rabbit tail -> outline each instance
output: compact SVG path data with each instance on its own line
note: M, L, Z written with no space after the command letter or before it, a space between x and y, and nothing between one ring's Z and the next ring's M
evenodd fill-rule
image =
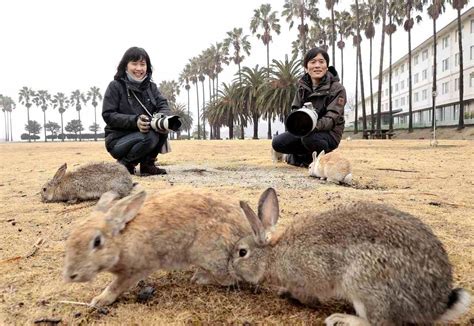
M471 299L469 293L465 290L461 288L457 288L453 290L449 296L449 300L447 309L444 314L440 316L436 322L449 322L455 320L467 312L469 308Z
M352 173L350 173L344 177L343 182L343 183L348 184L350 185L352 182Z

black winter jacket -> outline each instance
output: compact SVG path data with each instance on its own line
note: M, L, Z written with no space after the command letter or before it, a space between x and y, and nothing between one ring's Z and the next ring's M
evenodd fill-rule
M344 107L346 103L346 92L344 86L339 83L339 78L334 67L329 67L328 71L316 88L313 90L311 78L307 72L299 81L297 91L292 104L292 109L298 109L302 107L305 102L312 102L313 106L318 114L318 120L315 129L319 131L328 131L335 140L339 143L342 137L345 122L344 115Z
M106 124L105 131L105 142L107 150L110 150L115 144L118 139L132 132L138 131L137 122L138 117L143 114L149 116L136 99L133 94L138 98L151 114L159 112L169 116L170 112L167 101L160 93L155 83L151 81L149 77L138 86L127 79L113 80L109 85L105 93L103 103L102 116Z

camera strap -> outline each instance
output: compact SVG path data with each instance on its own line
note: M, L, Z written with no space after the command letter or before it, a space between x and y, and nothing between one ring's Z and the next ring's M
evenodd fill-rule
M133 90L131 90L131 92L135 98L142 107L151 118L153 116L143 104L138 98Z

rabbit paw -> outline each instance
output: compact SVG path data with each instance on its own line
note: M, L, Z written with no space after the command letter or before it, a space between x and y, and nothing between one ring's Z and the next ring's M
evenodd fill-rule
M90 304L91 305L95 307L101 307L106 306L111 304L116 300L117 296L113 294L108 291L104 291L99 295L93 298L93 299Z
M366 320L356 316L352 315L337 313L335 313L326 318L324 322L328 326L344 325L351 326L370 326L370 325Z
M207 285L212 284L214 283L211 275L207 272L203 270L197 270L194 274L191 279L191 282L201 285Z

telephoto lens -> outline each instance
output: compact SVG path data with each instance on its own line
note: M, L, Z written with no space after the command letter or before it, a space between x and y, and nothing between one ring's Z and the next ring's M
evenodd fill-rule
M292 134L299 137L306 136L315 129L317 124L318 116L317 112L314 110L311 102L306 102L303 107L290 113L285 123L287 130Z
M155 131L160 132L178 131L182 124L182 123L179 116L173 115L175 116L165 116L161 114L155 114L151 122L151 126Z

